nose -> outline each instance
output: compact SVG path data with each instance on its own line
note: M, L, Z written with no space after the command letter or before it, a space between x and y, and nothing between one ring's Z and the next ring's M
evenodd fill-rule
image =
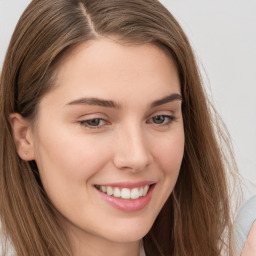
M146 137L141 128L133 126L120 131L115 141L116 145L116 150L113 161L115 166L119 169L125 170L129 170L133 172L136 172L144 170L151 164L153 158L150 152L150 148L147 142Z

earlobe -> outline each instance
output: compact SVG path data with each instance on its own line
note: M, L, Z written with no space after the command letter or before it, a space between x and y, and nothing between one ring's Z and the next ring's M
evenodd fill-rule
M29 121L28 121L19 114L17 113L12 113L9 118L12 129L12 132L14 140L16 145L17 153L19 154L20 158L26 161L28 161L35 160L34 155L34 147L33 143L31 125Z

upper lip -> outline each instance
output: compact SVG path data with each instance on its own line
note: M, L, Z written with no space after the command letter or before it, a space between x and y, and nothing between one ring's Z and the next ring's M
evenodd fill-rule
M123 182L113 183L97 184L94 186L106 186L113 187L128 188L132 189L133 188L143 187L144 186L149 185L149 186L156 183L157 182L151 181L141 181L139 182Z

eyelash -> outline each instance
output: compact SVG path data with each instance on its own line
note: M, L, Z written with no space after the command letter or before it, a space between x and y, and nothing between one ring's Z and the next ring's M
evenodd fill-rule
M171 115L158 115L154 116L147 121L147 123L154 123L156 125L162 126L171 124L171 123L177 119L175 116ZM152 120L155 118L164 118L164 122L160 123L156 123ZM153 121L150 121L151 120Z
M146 123L149 124L154 124L158 126L162 126L169 125L177 119L175 116L167 115L156 115L149 119ZM93 118L91 119L79 121L80 125L81 125L90 129L99 129L104 128L102 127L108 124L108 123L105 119L99 118ZM161 123L155 123L153 119L155 119L156 118L164 118L164 121ZM95 121L93 122L97 121L96 125L93 125L89 123ZM102 122L105 124L100 124Z
M89 124L90 122L94 121L98 120L96 121L107 123L107 121L101 118L93 118L91 119L79 121L79 122L81 125L90 129L98 129L103 128L101 127L105 124L99 125L93 125Z

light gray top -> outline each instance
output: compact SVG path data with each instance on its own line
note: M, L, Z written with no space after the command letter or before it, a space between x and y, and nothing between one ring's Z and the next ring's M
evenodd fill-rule
M256 195L251 198L242 206L237 215L236 219L234 223L234 236L237 255L240 255L246 241L251 228L256 219Z
M141 242L140 251L140 256L146 256L145 251L143 245L143 241Z

